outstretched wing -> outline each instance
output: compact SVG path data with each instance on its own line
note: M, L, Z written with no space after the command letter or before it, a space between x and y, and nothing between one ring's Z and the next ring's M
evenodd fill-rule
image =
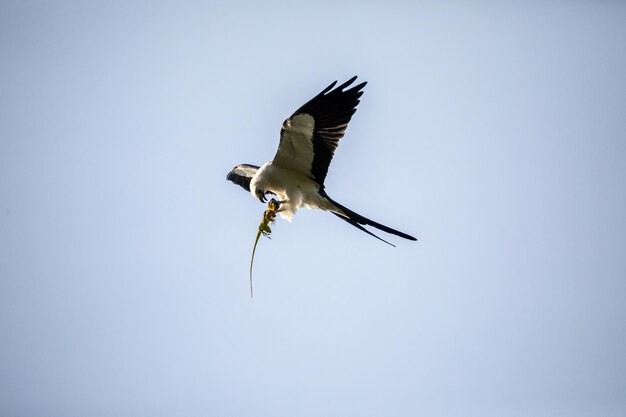
M259 166L252 165L248 164L239 164L232 169L227 175L226 179L243 188L250 193L250 183L252 178L255 174L259 168Z
M300 172L316 181L319 185L323 185L329 166L340 139L344 136L347 126L359 103L366 82L361 83L349 89L343 90L356 80L356 76L343 84L333 89L337 82L333 82L321 92L301 107L289 118L284 122L282 127L279 148L273 160L274 164Z

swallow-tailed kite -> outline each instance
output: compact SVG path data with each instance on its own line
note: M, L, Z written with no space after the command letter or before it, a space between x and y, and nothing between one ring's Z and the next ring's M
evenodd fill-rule
M264 203L268 193L277 196L280 200L279 212L282 217L290 221L298 209L304 206L309 208L329 211L348 223L386 243L390 243L372 233L362 226L368 225L388 233L410 240L416 240L414 237L371 220L347 208L330 198L325 190L324 181L334 153L359 102L365 82L347 89L357 78L356 76L333 89L337 81L332 83L300 108L283 123L280 134L280 143L274 159L260 167L248 164L237 165L227 174L227 179L240 186Z

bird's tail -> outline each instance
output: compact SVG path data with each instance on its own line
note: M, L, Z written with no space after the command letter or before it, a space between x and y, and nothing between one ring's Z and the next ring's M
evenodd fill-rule
M370 235L394 247L396 246L381 238L363 227L363 225L368 225L378 229L387 233L393 234L408 240L416 241L416 238L407 234L381 224L367 218L353 211L331 199L324 190L320 190L320 194L324 197L340 210L336 212L331 210L333 214L357 228Z

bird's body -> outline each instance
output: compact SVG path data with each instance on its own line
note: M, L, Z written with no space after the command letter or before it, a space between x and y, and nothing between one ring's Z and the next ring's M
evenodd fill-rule
M334 89L335 82L297 110L294 114L283 123L279 147L273 160L260 167L254 165L242 164L235 166L226 178L250 191L254 197L265 203L267 194L278 196L280 205L279 214L290 222L297 210L303 207L328 211L361 230L385 242L389 243L365 229L363 225L369 225L386 232L411 240L417 240L411 236L368 219L332 200L327 194L324 188L324 181L331 161L339 141L343 137L349 121L356 110L365 82L345 90L356 78L356 76Z
M304 174L295 170L277 165L270 161L259 168L256 174L252 177L250 185L251 190L260 189L267 190L278 197L280 202L280 209L279 214L286 220L291 221L295 213L302 207L331 211L335 211L336 207L320 194L320 190L321 186ZM251 192L255 198L254 191Z

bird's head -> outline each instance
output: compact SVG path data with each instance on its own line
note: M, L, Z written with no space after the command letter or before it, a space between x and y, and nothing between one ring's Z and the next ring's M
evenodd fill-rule
M267 200L265 196L267 193L266 191L260 188L255 187L252 191L253 191L253 195L263 203L265 203L268 201Z
M265 204L267 202L266 195L270 194L275 196L274 192L270 191L271 187L267 179L262 174L271 163L267 163L255 171L254 175L251 179L249 184L249 188L252 195L260 201Z
M253 178L250 184L250 191L253 196L263 203L264 203L268 202L265 196L267 193L264 186L263 187L262 181L259 181L258 178Z

